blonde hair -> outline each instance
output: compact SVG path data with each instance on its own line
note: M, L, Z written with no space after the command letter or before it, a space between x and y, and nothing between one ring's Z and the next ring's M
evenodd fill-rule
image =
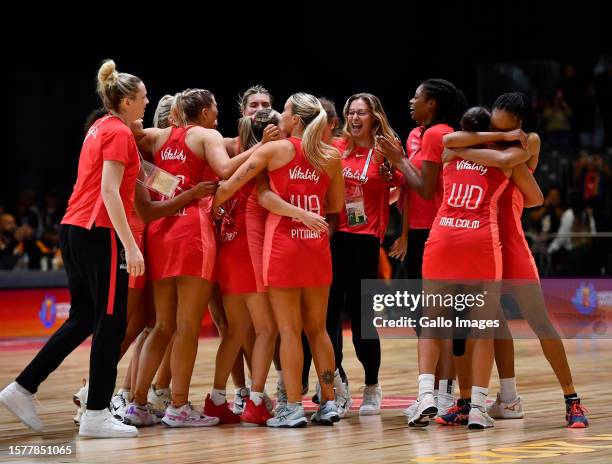
M174 122L173 118L171 114L171 109L173 104L175 100L175 96L167 94L162 97L159 101L153 117L153 126L157 128L163 129L171 126Z
M327 114L317 98L307 93L295 93L289 97L293 114L299 117L304 128L304 132L302 138L302 147L305 157L316 170L321 171L326 163L335 156L327 152L336 150L322 141L322 137L327 125Z
M270 105L274 104L273 103L273 98L269 91L261 85L254 85L249 88L240 95L238 99L238 105L241 113L247 108L248 100L252 95L263 94L268 96L270 100Z
M102 100L106 110L118 112L121 100L124 98L133 98L138 91L138 86L143 80L133 75L126 73L119 73L116 69L116 65L113 60L109 59L103 62L98 71L97 78L97 91Z
M368 93L359 93L351 96L344 105L343 112L345 121L342 132L342 137L349 141L345 154L351 153L354 148L354 141L348 127L348 114L351 103L356 100L360 99L364 101L372 113L374 120L373 129L371 134L373 138L380 135L393 139L397 138L390 124L379 99L375 95Z
M250 148L259 142L263 137L263 131L268 124L278 125L280 121L281 115L276 111L271 108L264 108L256 112L253 117L242 117L238 123L238 131L240 143L240 148L241 152Z
M197 118L202 109L211 107L214 100L214 95L209 91L205 89L186 89L185 91L177 93L171 108L171 115L174 120L175 125L182 127L187 126L189 122Z

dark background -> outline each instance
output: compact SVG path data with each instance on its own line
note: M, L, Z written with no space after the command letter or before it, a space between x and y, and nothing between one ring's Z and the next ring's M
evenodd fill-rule
M8 78L8 138L5 142L0 185L0 201L10 207L23 189L34 189L40 196L52 190L65 199L74 183L84 121L89 112L100 105L95 90L95 74L102 59L114 58L119 70L137 75L145 81L151 102L144 121L150 124L157 101L164 93L173 93L192 86L212 89L219 104L219 130L226 136L235 136L238 93L253 84L262 83L275 95L275 107L280 110L287 96L297 90L334 98L340 112L345 99L355 92L368 91L380 97L394 129L404 138L412 126L407 104L420 80L432 77L445 77L464 90L470 104L491 104L489 95L515 89L505 79L490 79L486 71L500 63L538 71L532 75L552 79L565 62L575 63L579 73L590 73L602 54L611 51L610 9L605 2L575 2L568 6L555 2L501 2L405 3L401 9L397 4L348 4L331 13L330 5L296 4L293 12L271 4L236 6L234 13L192 9L187 5L172 6L155 18L144 17L143 11L127 5L103 4L95 16L103 21L94 23L89 13L81 12L83 19L58 22L45 17L44 10L37 20L26 18L27 25L5 37L5 74ZM24 20L18 16L5 17L7 23ZM274 10L279 19L269 17ZM548 82L534 82L542 87Z

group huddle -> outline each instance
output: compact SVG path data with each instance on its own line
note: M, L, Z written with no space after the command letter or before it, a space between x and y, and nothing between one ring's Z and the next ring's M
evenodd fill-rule
M353 345L365 375L360 415L380 414L383 394L378 380L382 349L378 338L361 336L360 280L378 278L381 243L387 229L390 207L394 202L402 213L402 232L391 248L390 256L401 260L407 278L422 279L425 288L441 281L476 280L495 289L502 279L519 279L523 283L504 290L530 302L529 323L538 328L543 350L563 359L551 363L564 391L568 427L589 426L574 388L562 343L546 315L538 275L520 224L522 208L542 204L542 194L532 174L539 156L539 136L520 130L527 104L521 93L503 94L494 104L492 113L480 106L468 109L462 92L445 79L424 80L410 102L411 117L417 124L403 147L376 96L363 92L346 100L340 119L332 101L300 92L289 96L281 113L274 111L272 95L262 86L254 86L241 95L237 138L225 138L216 130L218 107L212 92L193 88L160 99L152 128L142 128L142 118L148 101L144 82L132 75L118 72L110 59L98 71L98 88L105 110L88 128L81 153L77 178L59 236L71 294L70 316L15 381L0 393L0 401L33 430L43 430L32 400L41 382L88 336L93 334L89 381L75 396L80 435L94 437L136 437L138 427L160 423L172 427L194 427L239 422L272 427L304 427L308 422L301 400L308 390L310 363L314 361L318 380L313 400L320 405L309 421L329 426L347 415L353 402L343 366L342 313L350 315ZM521 399L516 392L512 339L493 330L486 336L466 339L418 330L419 388L417 402L404 411L409 427L425 427L433 417L441 425L467 425L472 429L493 427L493 418L523 418ZM216 358L213 387L201 410L191 407L189 393L202 317L209 307L221 339ZM113 397L118 361L136 340L127 376ZM496 401L487 407L488 386L495 357L502 387ZM272 361L278 374L276 403L264 391ZM226 385L230 374L236 389L232 409L226 399ZM498 310L499 293L489 301L490 311ZM455 402L454 385L458 377L460 396ZM435 315L437 308L421 308Z

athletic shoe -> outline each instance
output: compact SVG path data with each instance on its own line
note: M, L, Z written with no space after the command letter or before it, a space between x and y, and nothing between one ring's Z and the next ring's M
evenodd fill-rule
M412 406L415 407L409 412L413 413L409 416L407 416L408 425L412 427L424 427L429 424L429 420L435 417L438 410L434 400L433 394L426 394Z
M325 403L324 405L320 405L318 409L311 417L311 421L314 423L324 425L333 425L334 422L338 422L341 418L338 412L337 406L335 401L331 400Z
M86 406L88 394L88 383L84 377L82 380L84 386L80 388L78 392L73 395L73 403L77 406L77 410L73 420L76 425L79 425L82 415L86 409Z
M407 408L403 410L403 414L408 418L412 417L414 414L418 405L418 402L416 402L412 404Z
M321 392L320 382L319 384L318 380L315 386L315 393L312 397L311 399L313 403L318 404L320 404Z
M170 405L171 401L171 388L165 388L157 389L151 384L147 396L147 402L151 405L151 409L153 413L156 418L156 422L159 423L161 419L165 414L166 408Z
M449 426L467 425L471 406L469 402L463 399L459 399L455 405L447 410L446 414L438 415L434 420L439 424Z
M208 394L205 400L204 405L204 414L208 416L215 417L219 418L221 424L240 423L240 416L233 413L230 409L226 401L220 405L216 405L212 400L210 394Z
M258 425L265 426L268 419L270 419L273 417L267 409L263 399L259 406L255 405L255 403L248 397L245 402L246 404L243 412L240 417L242 425Z
M290 406L286 404L280 408L277 407L277 411L276 416L271 418L266 421L266 425L270 427L294 428L305 427L308 421L305 416L304 410L301 404Z
M130 438L138 436L138 431L136 427L125 424L115 418L107 408L101 411L86 411L82 416L79 431L79 436L94 438Z
M472 406L469 413L468 422L468 429L481 429L490 428L494 427L494 419L489 416L486 412L480 410L479 408Z
M502 401L500 393L498 392L495 402L487 407L487 412L489 416L495 419L520 419L524 417L524 415L521 398L517 396L515 400L509 403L505 403Z
M281 381L277 381L277 390L276 397L277 395L276 408L276 413L278 413L280 409L284 408L287 404L287 393L285 387L279 382Z
M232 406L232 412L237 415L241 415L246 405L246 399L249 398L250 392L249 388L245 387L244 388L236 389L234 399Z
M587 428L589 425L588 420L585 413L588 412L587 408L580 404L580 400L577 399L566 405L566 420L568 428Z
M33 394L24 393L18 389L18 385L16 382L12 382L0 392L0 403L4 404L10 411L26 425L36 432L41 432L44 426L37 413L34 403L35 395Z
M171 427L200 427L213 426L219 424L220 421L218 417L211 417L193 409L190 403L188 403L178 408L176 408L171 405L166 409L166 412L161 422L165 425Z
M274 402L264 390L263 394L262 399L266 409L271 416L272 414L275 406Z
M127 406L127 408L123 418L123 423L137 427L142 427L151 426L156 424L156 419L150 404L140 405L134 402L130 402Z
M363 416L366 415L376 415L380 414L380 410L382 401L382 388L377 384L375 385L365 386L363 392L363 400L361 406L359 410L359 415Z
M353 401L347 384L343 383L344 388L340 391L336 390L336 402L338 413L341 418L344 418L349 411L353 403Z
M111 399L110 406L110 410L113 416L119 420L123 420L123 418L127 410L127 406L129 402L129 396L130 392L126 390L123 390L114 395Z
M453 397L451 396L442 395L438 394L436 398L436 405L438 408L438 412L437 416L439 417L444 415L448 413L450 409L455 406L455 402Z

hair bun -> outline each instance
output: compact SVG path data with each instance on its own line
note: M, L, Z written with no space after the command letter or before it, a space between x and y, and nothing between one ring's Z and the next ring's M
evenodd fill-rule
M104 62L101 66L98 72L98 81L101 86L103 86L110 82L115 81L118 75L116 69L116 65L113 60L109 59Z

